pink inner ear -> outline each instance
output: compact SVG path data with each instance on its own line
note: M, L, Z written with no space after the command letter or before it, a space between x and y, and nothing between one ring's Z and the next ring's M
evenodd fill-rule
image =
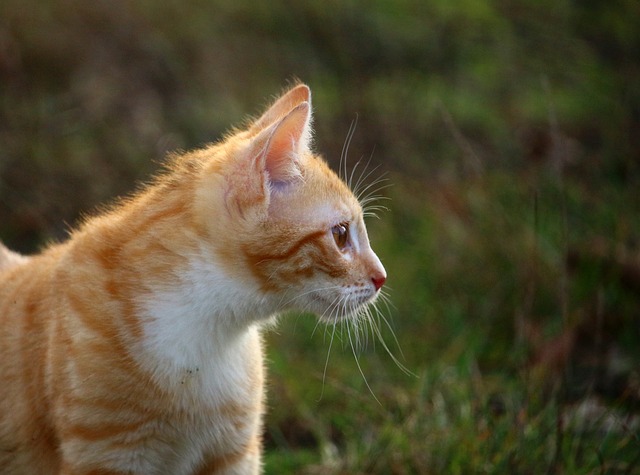
M303 102L292 110L289 114L276 125L269 138L264 155L264 166L269 175L270 181L275 184L288 182L300 174L297 164L299 154L309 149L309 132L310 110L308 102Z

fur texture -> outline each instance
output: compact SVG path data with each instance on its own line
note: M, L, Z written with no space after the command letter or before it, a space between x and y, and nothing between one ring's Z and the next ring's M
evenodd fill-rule
M66 242L46 248L41 254L26 258L0 247L0 472L4 474L247 474L260 472L264 372L260 332L262 325L288 309L311 311L332 324L349 318L376 298L387 274L369 245L361 206L347 186L310 150L311 112L309 89L301 83L283 95L256 121L217 144L173 158L166 171L140 193L103 214L87 220Z

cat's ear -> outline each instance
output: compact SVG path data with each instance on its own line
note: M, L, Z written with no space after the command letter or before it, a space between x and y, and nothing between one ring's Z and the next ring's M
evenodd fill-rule
M306 101L299 104L291 110L279 121L259 134L253 141L252 148L258 169L266 173L269 186L276 187L286 184L300 176L299 160L301 156L309 151L311 138L311 111L310 104Z
M225 194L228 210L238 210L240 217L245 218L255 212L262 213L268 209L274 191L285 191L295 182L301 178L300 160L309 151L311 136L311 110L308 102L302 102L290 110L279 120L249 139L246 150L237 161L229 176L229 189Z
M266 112L250 126L251 133L258 133L267 127L273 124L286 115L296 107L304 102L311 104L311 93L309 87L304 84L298 84L280 97L276 102L272 104Z

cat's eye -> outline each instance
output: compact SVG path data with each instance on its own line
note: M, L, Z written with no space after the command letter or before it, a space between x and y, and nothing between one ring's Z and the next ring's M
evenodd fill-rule
M332 234L336 244L340 250L344 250L347 245L348 241L348 237L349 227L348 223L342 223L337 225L332 228Z

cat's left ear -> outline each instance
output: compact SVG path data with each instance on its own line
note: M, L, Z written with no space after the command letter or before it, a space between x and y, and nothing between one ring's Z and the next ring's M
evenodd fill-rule
M311 92L308 86L304 84L298 84L280 97L251 125L250 132L255 135L285 116L297 106L305 102L311 105Z
M269 207L273 191L284 191L301 178L301 169L300 162L309 151L311 138L311 110L308 102L303 102L293 108L279 120L256 135L250 138L245 151L228 176L229 190L225 193L228 209L237 209L242 217L256 211L261 213Z
M291 182L300 176L300 168L299 163L302 156L309 152L311 139L311 108L309 102L302 102L276 123L266 129L252 140L252 153L255 161L255 165L267 181L266 186L278 188Z

